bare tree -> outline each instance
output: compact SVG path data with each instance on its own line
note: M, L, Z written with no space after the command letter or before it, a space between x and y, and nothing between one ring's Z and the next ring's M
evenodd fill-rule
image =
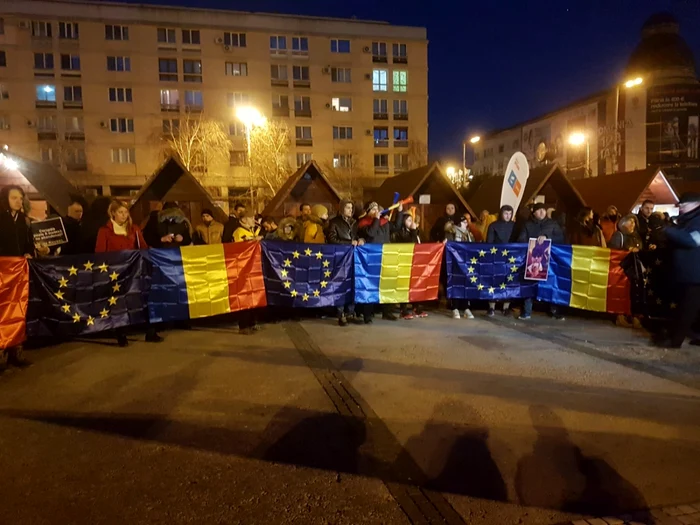
M274 121L268 121L266 125L252 128L250 135L250 165L251 187L258 188L261 196L270 198L275 195L292 173L292 169L288 159L290 141L289 130L285 123Z
M159 130L157 136L164 156L173 156L179 160L187 170L194 174L204 174L211 173L219 165L228 165L229 156L232 145L228 132L224 124L220 121L208 118L201 114L186 113L179 121L179 125L172 125L167 129Z
M322 168L331 183L343 198L349 199L355 202L361 201L363 196L363 178L368 176L361 161L357 157L350 154L344 155L340 160L323 161Z
M410 140L408 146L408 169L412 170L425 165L428 163L428 149L426 143L420 140Z

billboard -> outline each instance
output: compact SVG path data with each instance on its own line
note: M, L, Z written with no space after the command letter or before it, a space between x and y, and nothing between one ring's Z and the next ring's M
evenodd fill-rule
M647 165L670 164L698 161L698 138L700 115L700 86L690 85L655 86L648 90L646 124Z

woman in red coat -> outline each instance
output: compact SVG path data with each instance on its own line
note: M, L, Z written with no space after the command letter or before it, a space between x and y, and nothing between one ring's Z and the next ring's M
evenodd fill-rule
M132 223L127 205L119 201L113 201L108 208L110 220L105 226L101 227L98 233L95 251L97 253L116 251L147 249L148 247L138 226ZM154 326L149 325L146 332L146 342L161 342L162 338L157 333ZM128 342L124 328L118 328L116 332L119 346L123 347L127 346Z

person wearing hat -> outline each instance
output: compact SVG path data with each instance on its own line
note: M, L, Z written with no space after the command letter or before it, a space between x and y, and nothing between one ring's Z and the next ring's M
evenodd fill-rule
M201 215L202 223L197 226L195 230L195 235L194 244L201 245L221 244L224 227L223 224L215 220L213 213L210 209L206 208L202 210Z
M159 241L157 247L162 248L173 248L183 246L189 246L192 242L192 230L191 225L184 213L179 207L177 202L164 202L162 209L158 212L157 219L157 226Z
M558 223L554 220L547 217L547 208L544 203L537 203L533 205L531 217L524 225L518 236L518 243L526 243L533 238L538 240L538 244L542 244L544 240L549 239L554 243L560 244L564 242L564 234ZM531 318L533 302L533 298L526 298L524 302L524 309L519 318L521 320L527 320ZM550 310L552 317L558 320L565 320L564 316L560 314L556 305L550 304Z
M680 213L675 226L669 226L665 231L668 245L672 250L672 257L675 280L678 289L680 301L679 306L674 313L676 317L672 320L670 330L670 338L659 341L661 346L672 348L680 348L686 337L691 334L693 326L698 320L700 313L700 193L686 193L681 198L679 205ZM700 339L696 334L694 339L691 339L690 344L700 346Z
M303 237L302 241L305 243L323 244L326 242L325 239L324 229L328 218L328 209L322 205L318 204L311 207L311 212L303 223Z

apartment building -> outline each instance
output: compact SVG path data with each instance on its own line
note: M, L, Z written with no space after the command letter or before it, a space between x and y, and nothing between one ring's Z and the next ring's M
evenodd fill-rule
M427 44L425 28L395 26L382 22L292 16L199 9L58 0L4 0L0 5L0 141L21 155L61 166L71 181L96 193L123 196L140 187L163 161L159 138L186 118L198 118L199 114L225 122L233 141L229 162L201 175L204 183L221 201L248 188L245 132L234 113L239 105L253 106L270 119L285 121L291 133L290 163L293 168L313 158L323 165L340 168L355 165L368 185L378 185L387 177L407 169L409 163L427 162Z

